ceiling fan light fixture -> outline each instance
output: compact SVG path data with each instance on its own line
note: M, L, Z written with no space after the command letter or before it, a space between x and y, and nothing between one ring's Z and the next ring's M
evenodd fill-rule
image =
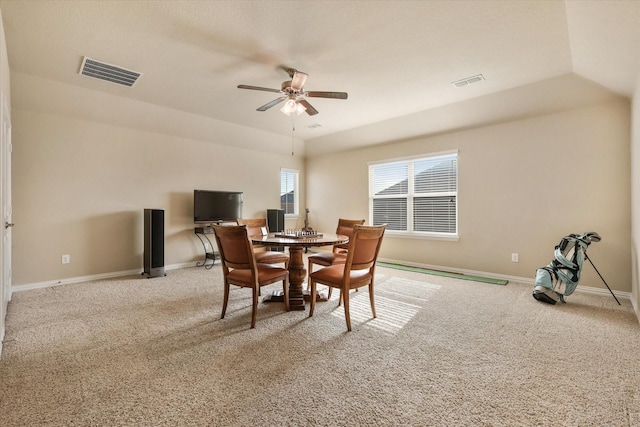
M294 100L290 99L285 102L285 103L281 109L280 108L281 112L288 116L296 110L296 103Z
M288 99L285 103L281 109L280 109L285 115L289 116L293 113L296 113L298 115L302 114L306 109L304 106L292 99Z
M296 111L297 115L300 115L306 111L306 107L304 106L300 103L296 103Z

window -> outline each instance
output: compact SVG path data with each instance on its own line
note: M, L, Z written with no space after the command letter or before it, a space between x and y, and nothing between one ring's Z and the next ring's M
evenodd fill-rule
M389 231L404 232L414 234L457 235L457 152L369 164L369 179L370 223L376 226L387 222Z
M280 201L281 209L285 211L285 215L298 215L299 213L298 203L299 193L298 189L299 173L297 170L281 169L280 176L281 185L280 192Z

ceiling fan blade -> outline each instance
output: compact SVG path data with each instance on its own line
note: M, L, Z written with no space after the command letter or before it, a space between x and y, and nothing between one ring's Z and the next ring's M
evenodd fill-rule
M348 95L346 92L332 92L326 91L328 92L318 91L311 91L309 92L305 92L304 96L313 97L329 98L338 99L347 99Z
M265 111L274 106L284 101L287 97L280 97L258 108L257 111Z
M307 74L299 71L294 71L291 82L291 88L296 91L301 91L308 76Z
M272 92L276 93L280 93L283 92L279 89L276 89L260 87L247 85L238 85L237 87L241 89L246 89L264 91Z
M318 114L318 111L307 101L303 99L298 99L297 102L304 106L306 109L306 113L311 116L314 115Z

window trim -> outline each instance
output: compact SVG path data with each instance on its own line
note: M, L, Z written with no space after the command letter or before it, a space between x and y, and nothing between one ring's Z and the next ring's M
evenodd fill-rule
M373 200L375 200L373 193L373 186L371 180L372 167L379 165L409 162L408 177L413 177L414 160L429 159L454 155L456 156L456 192L444 193L438 195L449 195L454 194L456 198L456 232L452 233L419 231L387 230L386 233L395 237L399 237L415 239L426 239L452 241L458 241L460 233L459 224L459 216L458 212L459 208L459 150L455 149L429 153L425 153L417 155L386 159L368 162L368 173L369 223L373 225ZM413 199L415 196L413 178L408 180L407 196L402 196L407 198L407 229L411 223L413 228ZM398 195L388 195L379 198L389 198L398 197Z
M295 169L285 168L280 168L280 207L282 210L282 179L283 173L288 174L295 176L293 185L294 187L293 191L294 201L293 199L294 213L287 213L285 209L285 217L292 218L299 217L300 213L299 204L299 187L300 171Z

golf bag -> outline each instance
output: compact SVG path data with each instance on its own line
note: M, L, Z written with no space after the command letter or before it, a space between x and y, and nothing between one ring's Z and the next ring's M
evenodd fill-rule
M537 269L536 273L535 286L533 290L533 296L536 300L551 304L555 304L558 301L565 302L564 297L572 294L576 288L579 281L584 259L587 258L586 253L587 247L593 242L598 242L602 239L596 232L587 232L581 235L573 234L565 236L555 248L554 259L545 267Z

